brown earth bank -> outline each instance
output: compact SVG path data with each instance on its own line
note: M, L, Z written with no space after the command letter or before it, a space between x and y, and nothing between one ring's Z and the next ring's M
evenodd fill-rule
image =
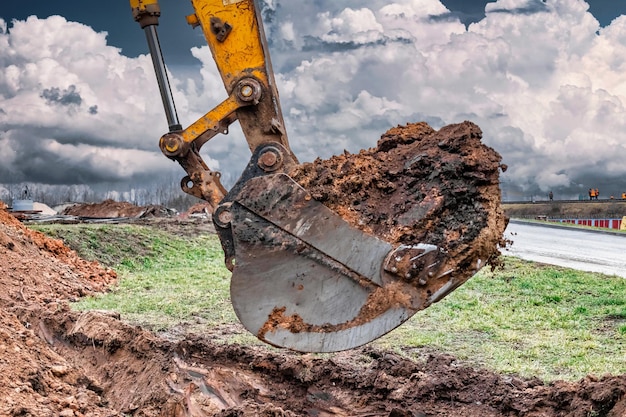
M60 214L74 216L90 218L138 218L167 217L171 216L175 213L171 210L159 205L140 206L127 202L119 202L110 199L96 203L76 203L65 208Z
M598 219L621 218L626 215L626 201L621 201L617 200L613 201L607 200L598 202L594 201L566 202L558 201L548 202L526 203L522 204L516 203L503 203L502 205L507 216L514 218L533 218L539 216L546 216L552 218L581 218Z

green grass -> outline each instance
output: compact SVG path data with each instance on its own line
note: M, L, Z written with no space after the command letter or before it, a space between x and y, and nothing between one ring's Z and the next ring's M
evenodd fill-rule
M537 264L507 257L504 269L494 272L484 269L460 288L440 302L417 314L405 324L376 343L410 353L411 348L422 347L452 354L475 365L484 366L502 373L513 373L525 376L535 376L546 380L563 379L577 379L589 374L626 374L626 279Z
M51 225L34 225L30 228L41 231L53 237L62 239L66 244L77 252L83 258L91 261L96 260L107 266L117 268L127 266L131 267L140 262L148 261L159 254L159 240L169 239L170 235L166 233L155 233L155 229L141 226L121 225L91 225L87 224L71 225L53 224Z
M559 379L576 380L588 374L626 374L626 279L542 265L506 256L504 269L491 272L486 268L442 301L417 314L403 325L375 342L376 346L393 349L410 356L422 357L429 352L449 353L473 366L481 366L499 372L551 380ZM203 235L184 238L153 228L137 226L95 226L73 225L36 227L46 233L63 238L84 257L101 260L118 271L120 282L110 293L80 301L73 306L78 310L97 309L117 310L127 321L167 334L189 331L220 333L220 339L227 342L260 343L252 335L242 334L229 300L229 272L223 265L223 254L217 236Z
M229 299L229 284L230 272L224 267L224 256L217 235L201 235L186 238L145 226L123 225L51 225L32 227L49 235L62 239L81 256L90 260L99 260L104 264L114 268L120 277L119 284L103 295L84 299L73 305L76 310L114 310L120 312L124 319L155 331L165 331L181 325L192 328L200 324L213 325L233 323L237 320Z

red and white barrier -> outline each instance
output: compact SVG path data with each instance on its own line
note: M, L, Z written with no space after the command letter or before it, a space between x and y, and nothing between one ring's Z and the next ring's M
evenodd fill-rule
M574 224L584 226L603 228L620 230L623 219L555 219L551 218L546 220L550 222L565 223Z

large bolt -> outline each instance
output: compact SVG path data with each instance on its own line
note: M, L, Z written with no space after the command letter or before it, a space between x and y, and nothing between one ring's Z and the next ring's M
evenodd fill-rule
M257 104L261 97L262 89L261 84L257 80L250 78L245 78L238 83L236 90L237 98L241 101L245 103L251 103Z
M282 155L279 149L272 147L268 147L261 153L258 159L257 163L260 168L267 172L271 172L275 171L281 167L282 163Z
M232 220L232 214L230 211L226 210L222 211L221 211L218 216L219 221L223 224L229 224Z
M251 97L254 91L252 87L248 85L244 85L241 89L241 95L246 98L247 98Z
M161 137L160 142L160 147L162 151L166 156L170 157L174 157L180 155L183 151L185 147L184 141L180 135L171 133L169 133Z
M224 203L216 208L213 217L214 221L218 226L222 228L229 228L233 219L233 213L230 211L232 203Z
M259 164L264 167L266 168L270 168L274 166L278 161L278 158L276 154L272 152L266 152L260 156L259 160Z

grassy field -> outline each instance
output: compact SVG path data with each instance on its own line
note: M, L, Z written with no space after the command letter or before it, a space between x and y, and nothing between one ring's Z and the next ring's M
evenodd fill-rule
M410 356L422 357L430 352L449 353L473 366L485 367L498 372L551 380L559 379L576 380L588 374L626 374L626 279L536 264L507 256L504 268L493 272L486 268L441 302L416 315L397 329L375 342L377 346L392 349ZM261 343L251 335L242 332L229 301L229 272L223 265L223 255L217 236L209 234L187 237L144 226L95 225L50 225L33 227L50 235L62 238L84 258L97 260L116 269L121 277L119 284L110 293L94 298L85 299L74 305L75 309L108 309L120 312L125 320L172 337L179 336L189 331L218 333L226 343Z

